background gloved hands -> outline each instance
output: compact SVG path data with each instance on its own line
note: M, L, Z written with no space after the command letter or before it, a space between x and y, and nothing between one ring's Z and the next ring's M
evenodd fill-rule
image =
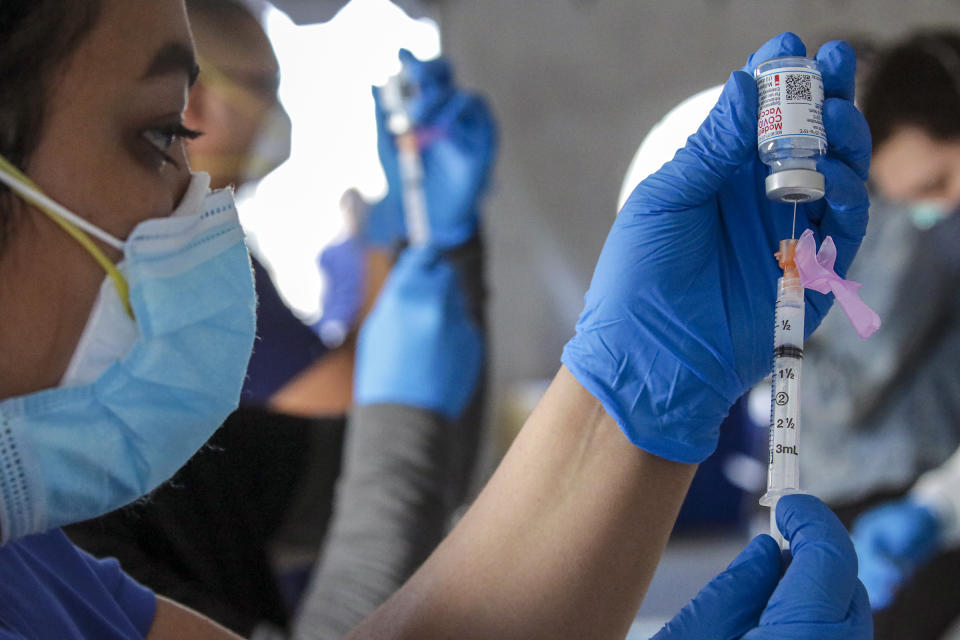
M431 247L448 248L462 244L472 237L478 225L478 203L488 184L497 144L495 123L489 108L481 98L457 88L454 84L452 67L444 58L421 62L408 51L401 49L400 58L405 70L419 90L411 101L410 112L420 143L424 175L423 184L429 221ZM381 103L378 90L374 88L378 134L378 153L388 182L388 192L384 199L372 206L366 228L367 241L374 246L387 247L406 240L406 227L403 212L401 179L399 171L396 140L387 127L388 116Z
M770 370L776 282L781 273L773 256L781 239L791 237L792 206L768 201L762 184L769 171L760 161L756 149L757 92L752 73L757 63L777 56L806 54L800 38L788 33L773 38L751 56L743 70L732 73L715 108L674 159L638 185L617 217L603 249L573 338L566 346L562 360L582 385L598 398L634 444L663 458L688 463L703 461L716 447L719 426L735 400ZM797 234L810 226L819 240L832 234L838 248L837 272L844 274L865 232L869 202L865 186L871 149L869 131L863 116L853 107L855 59L850 46L832 41L818 52L826 96L823 114L830 154L817 165L826 178L826 198L798 207ZM833 298L807 291L806 331L813 331L827 311Z
M362 241L356 236L350 236L345 241L326 247L318 257L317 262L321 272L326 281L323 298L323 315L314 325L314 330L328 348L336 348L342 344L358 319L364 301L366 281L366 254Z
M438 412L451 419L458 417L465 409L479 380L483 357L483 336L471 317L454 268L435 249L410 247L402 253L386 282L375 305L360 331L357 350L354 394L357 405L401 404Z
M771 536L762 535L755 538L727 569L716 577L651 640L809 640L867 640L873 638L873 622L865 588L857 578L857 558L847 533L835 515L815 497L804 495L787 495L778 502L776 515L779 528L790 542L792 561L781 578L781 553Z
M941 526L935 513L928 507L907 499L878 506L861 515L854 524L852 536L859 559L860 577L867 589L872 607L877 611L890 605L899 586L913 574L915 570L934 554L940 546Z

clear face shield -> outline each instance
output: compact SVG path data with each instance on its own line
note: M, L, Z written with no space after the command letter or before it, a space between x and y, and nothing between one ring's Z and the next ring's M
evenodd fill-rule
M257 182L273 171L289 158L291 151L292 125L290 118L277 98L278 78L274 75L241 72L223 69L203 58L201 62L201 81L224 100L243 117L256 120L256 133L246 150L234 153L191 153L191 159L195 164L213 172L235 176L240 184Z

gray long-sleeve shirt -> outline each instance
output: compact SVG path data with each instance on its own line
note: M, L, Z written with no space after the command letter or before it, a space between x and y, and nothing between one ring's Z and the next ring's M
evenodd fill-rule
M841 503L860 499L874 491L906 487L921 473L945 461L960 441L960 310L960 216L954 216L926 232L912 227L906 211L881 203L872 208L868 233L847 277L862 282L861 296L880 313L884 325L871 339L859 341L842 312L835 306L805 347L802 397L801 482L804 488L829 501Z
M477 455L483 416L484 385L481 381L464 416L453 423L432 412L400 405L377 405L354 408L348 422L341 477L337 487L334 513L320 559L293 626L294 639L341 639L400 587L443 539L451 516L467 495ZM482 272L482 246L478 239L446 255L456 269L475 320L482 326L485 295Z

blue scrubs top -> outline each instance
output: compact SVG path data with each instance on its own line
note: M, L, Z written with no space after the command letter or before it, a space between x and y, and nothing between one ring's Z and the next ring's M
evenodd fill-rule
M144 638L149 631L156 613L156 596L125 574L115 559L98 560L73 545L59 529L43 534L29 536L0 547L0 639L15 638L56 638L60 640L95 638L103 640Z

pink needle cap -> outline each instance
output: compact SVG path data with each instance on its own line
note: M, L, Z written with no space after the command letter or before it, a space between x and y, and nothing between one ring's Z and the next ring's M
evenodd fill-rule
M823 240L818 254L812 230L806 229L797 242L795 257L796 266L803 286L825 294L833 292L836 300L846 314L861 339L866 339L882 325L878 315L862 301L857 292L862 284L841 278L834 270L837 251L832 237L828 236Z

